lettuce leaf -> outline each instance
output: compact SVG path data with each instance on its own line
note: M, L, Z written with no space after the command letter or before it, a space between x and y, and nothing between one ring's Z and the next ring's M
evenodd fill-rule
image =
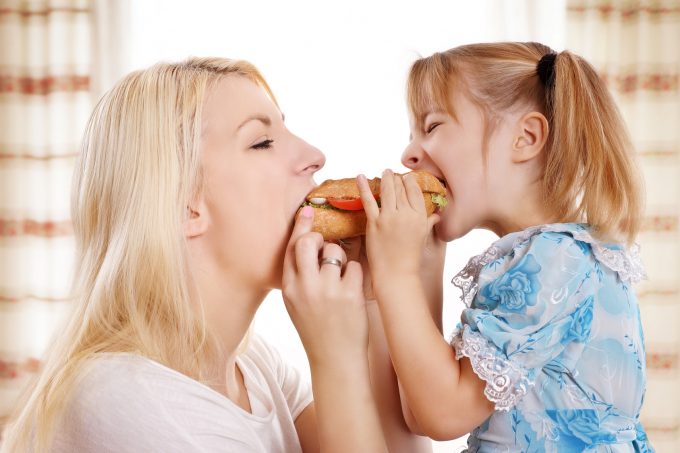
M441 194L432 193L431 196L432 202L438 207L440 211L444 209L448 203L448 201L445 196L439 195Z

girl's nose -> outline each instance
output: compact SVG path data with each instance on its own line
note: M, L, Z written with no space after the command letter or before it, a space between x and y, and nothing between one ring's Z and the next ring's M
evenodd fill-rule
M423 153L422 148L415 143L416 142L411 142L405 149L402 155L401 160L402 164L408 168L415 170L419 168L422 163L423 159Z

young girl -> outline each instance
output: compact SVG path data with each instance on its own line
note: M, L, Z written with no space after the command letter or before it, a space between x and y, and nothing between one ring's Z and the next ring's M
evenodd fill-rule
M644 275L633 241L639 228L642 198L631 145L622 120L605 86L587 61L567 51L556 53L540 43L469 44L418 60L409 72L408 93L412 137L402 159L406 167L431 171L446 183L449 204L444 211L427 219L421 192L411 179L384 172L380 209L374 200L362 175L358 179L368 219L366 246L372 278L395 370L400 382L409 427L436 439L451 439L472 431L468 442L470 451L574 452L589 451L653 451L638 419L645 392L645 354L638 305L631 285ZM485 252L471 260L452 282L462 290L466 309L449 345L440 334L430 308L440 302L426 297L437 292L423 275L443 267L435 252L446 242L460 237L474 228L487 228L502 237Z

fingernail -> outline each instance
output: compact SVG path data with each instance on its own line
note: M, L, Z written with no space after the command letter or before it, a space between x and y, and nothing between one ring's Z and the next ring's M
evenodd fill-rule
M301 215L306 218L311 218L313 214L313 208L310 206L304 206L302 210Z
M363 183L361 182L366 181L366 176L362 174L359 174L357 177L358 184L359 183Z

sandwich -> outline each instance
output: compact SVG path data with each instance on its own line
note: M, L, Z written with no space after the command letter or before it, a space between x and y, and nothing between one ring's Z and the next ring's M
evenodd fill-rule
M314 210L313 231L321 233L326 241L335 241L365 234L367 220L360 194L355 177L336 180L326 180L308 194L302 206L311 206ZM415 171L410 173L414 176L423 193L426 210L428 216L437 211L443 210L447 203L446 196L446 190L442 182L430 173L423 171ZM376 199L380 204L380 178L375 178L368 181L370 189Z

